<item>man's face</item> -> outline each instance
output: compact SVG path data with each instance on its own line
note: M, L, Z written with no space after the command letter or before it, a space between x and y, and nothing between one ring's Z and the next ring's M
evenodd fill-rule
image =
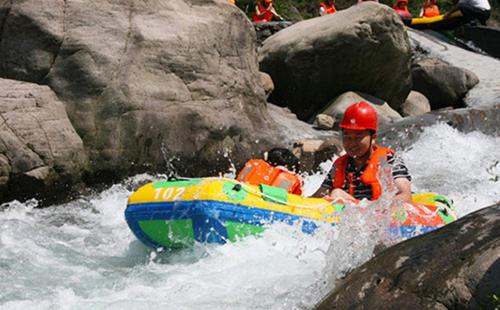
M371 145L371 131L367 130L358 130L344 129L342 132L343 145L348 155L354 158L359 158L367 153Z

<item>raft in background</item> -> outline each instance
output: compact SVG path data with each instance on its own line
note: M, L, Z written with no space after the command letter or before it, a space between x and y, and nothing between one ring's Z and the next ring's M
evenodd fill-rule
M441 15L433 17L412 18L411 22L408 26L415 29L422 30L426 29L435 30L447 30L454 29L463 24L464 22L463 16L461 12L457 11L452 14L448 18L444 18L445 15Z
M234 242L244 236L261 234L270 223L279 222L291 224L300 223L304 233L313 233L321 222L333 225L340 223L340 214L346 205L317 198L310 198L289 194L283 189L265 185L255 186L244 184L232 179L216 178L205 178L178 181L159 181L148 184L140 188L129 197L125 218L130 228L137 238L146 245L155 249L162 248L179 248L192 246L194 242L223 244L229 241ZM446 197L431 193L413 195L413 204L407 204L393 215L392 233L408 238L430 231L456 220L451 204Z

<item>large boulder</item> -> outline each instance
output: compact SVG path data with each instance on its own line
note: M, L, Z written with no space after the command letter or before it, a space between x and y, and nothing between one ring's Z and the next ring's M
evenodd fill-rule
M403 103L411 89L410 61L411 51L407 34L399 16L388 6L366 2L330 15L311 19L297 23L279 32L266 40L259 52L260 69L270 74L275 84L275 89L269 99L273 103L288 107L302 119L310 118L333 98L347 91L353 90L362 91L383 99L396 109Z
M411 91L408 97L404 103L401 108L401 112L404 117L411 116L419 115L427 113L431 111L431 107L428 99L422 94L416 91Z
M494 309L498 304L498 295L500 288L500 203L471 214L441 229L407 241L384 251L368 262L356 269L340 282L336 287L319 305L316 309Z
M395 121L402 119L402 116L388 105L385 101L370 95L359 92L346 92L331 101L321 113L332 116L336 120L337 128L340 123L344 113L347 108L354 103L361 101L365 101L373 107L377 111L379 124L383 125L387 125Z
M479 83L479 79L474 73L469 70L450 65L438 59L431 58L427 58L416 62L412 65L413 89L425 95L429 100L433 110L446 107L453 107L457 108L465 106L464 97L470 89Z
M82 141L72 126L65 111L64 106L47 86L40 86L35 84L4 79L0 79L0 199L4 199L23 196L28 197L34 195L53 194L63 187L77 183L87 164Z
M106 176L129 174L145 170L161 170L170 159L183 175L211 174L229 166L230 158L223 158L223 154L243 160L259 149L281 141L267 112L265 93L260 83L253 26L239 9L225 1L170 0L166 1L118 1L110 0L96 1L27 0L0 2L0 12L3 28L0 40L0 76L39 83L48 84L65 104L71 121L84 143L92 164L93 172ZM193 160L197 160L198 165L192 165Z

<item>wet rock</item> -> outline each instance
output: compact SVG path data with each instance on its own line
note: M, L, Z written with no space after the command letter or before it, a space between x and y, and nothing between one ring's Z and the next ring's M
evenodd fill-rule
M263 72L259 72L259 79L261 84L264 89L266 96L270 96L269 95L274 89L274 84L271 78L267 73Z
M258 46L261 46L264 41L271 36L279 31L280 31L292 25L293 23L289 21L277 21L273 22L255 22L253 23L257 37L257 42Z
M475 108L467 108L451 110L435 111L418 116L408 117L393 124L382 127L378 134L378 140L383 145L396 149L404 149L410 146L419 138L422 131L427 127L440 122L446 123L460 131L466 133L476 131L489 135L500 137L500 127L497 125L500 124L500 104L489 107Z
M163 171L167 162L173 159L178 172L186 176L209 175L228 168L231 161L227 158L218 158L214 161L214 154L232 153L232 158L243 161L257 152L279 142L281 138L267 112L265 91L260 83L253 26L241 10L222 1L191 1L185 0L155 1L123 1L103 0L98 3L90 1L28 0L26 1L0 1L0 17L3 21L0 42L0 76L50 85L65 105L70 119L81 138L90 157L92 173L101 177L118 177L144 171ZM200 163L193 167L193 159Z
M429 100L433 110L445 107L450 105L456 108L465 107L464 98L469 90L479 83L479 79L474 73L468 70L450 65L440 60L431 58L427 58L414 63L412 67L413 89L425 95Z
M300 160L301 171L314 171L318 170L320 164L327 160L331 160L336 154L338 157L343 149L341 139L339 133L332 133L329 138L312 140L313 139L308 139L297 141L294 146L293 152Z
M63 187L69 187L73 184L78 182L82 174L87 168L87 160L82 141L74 129L69 120L63 105L48 87L25 82L4 79L0 79L0 199L17 198L35 196L44 198L55 193Z
M455 32L456 36L468 42L472 42L474 46L479 48L483 51L496 58L500 58L500 30L499 28L483 26L462 26L464 27L457 28Z
M370 95L359 92L346 92L331 101L328 105L321 113L324 114L329 115L334 118L337 124L340 124L342 118L346 108L352 104L360 101L364 101L368 103L377 110L378 114L379 124L388 124L393 122L402 118L400 114L391 108L385 101Z
M423 114L427 113L431 111L431 107L428 99L422 94L416 91L411 91L408 97L404 103L401 108L401 112L404 117L410 116L414 116Z
M315 127L319 129L328 130L333 129L335 123L335 119L331 116L326 114L318 114L315 119L314 123L313 123Z
M282 142L286 145L291 146L299 140L308 139L326 139L331 136L331 131L319 130L315 129L312 125L298 119L296 115L287 108L277 106L272 104L268 104L268 112L276 125L284 135Z
M500 203L467 216L438 230L404 242L384 251L368 262L354 270L338 283L335 288L315 309L488 309L494 309L498 304L495 297L500 291Z
M333 98L345 92L353 89L372 94L387 101L394 108L398 108L405 100L410 90L411 84L410 64L411 52L407 35L399 16L386 6L373 3L364 3L330 15L299 22L277 33L265 41L259 52L260 66L261 70L270 74L275 84L275 89L269 99L273 103L288 107L301 119L310 119Z

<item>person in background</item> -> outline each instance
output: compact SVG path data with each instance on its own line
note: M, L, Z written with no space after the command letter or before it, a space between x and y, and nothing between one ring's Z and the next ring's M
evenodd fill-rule
M410 12L408 10L408 0L397 0L395 4L394 3L393 8L396 12L406 24L411 23L412 16Z
M458 0L452 9L446 14L445 14L444 18L448 18L454 13L458 11L462 13L466 22L469 22L477 20L483 25L486 25L486 21L489 19L491 12L491 8L490 3L486 0Z
M423 17L428 18L438 16L440 15L440 11L439 8L436 3L436 0L425 0L424 4L421 9L419 16L419 17Z
M319 14L321 16L332 14L336 12L337 11L335 7L335 0L327 0L329 1L322 2L320 3Z
M290 150L283 148L274 148L267 152L264 153L264 159L253 159L248 161L238 175L236 179L238 181L254 185L262 184L279 187L285 189L290 193L301 195L304 182L301 177L297 174L299 165L299 160Z
M411 202L411 177L403 161L392 149L376 146L376 136L378 128L378 116L374 108L364 101L360 101L349 106L346 110L340 125L342 132L342 140L346 153L337 159L327 177L319 189L313 196L318 197L324 197L331 200L351 203L362 199L377 200L382 193L382 186L377 173L379 169L381 160L385 159L392 170L392 179L397 190L396 199L403 202Z
M255 11L253 17L253 21L256 22L265 22L278 21L282 21L283 19L275 10L273 6L272 0L261 0L256 3Z
M235 0L228 0L229 3L234 5L235 4Z

